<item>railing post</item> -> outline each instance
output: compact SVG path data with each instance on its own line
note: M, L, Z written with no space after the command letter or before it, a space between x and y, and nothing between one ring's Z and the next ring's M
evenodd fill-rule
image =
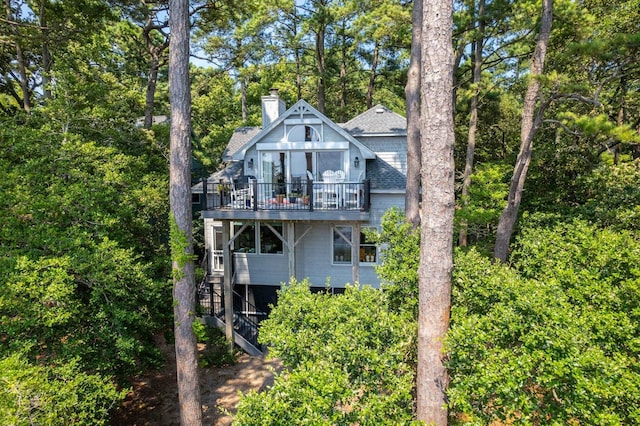
M364 211L369 211L370 209L370 179L368 179L364 181L364 192L363 207Z
M258 201L260 198L260 196L258 192L258 184L257 179L253 179L251 183L252 187L252 195L253 211L257 211L258 209Z
M312 212L314 211L314 205L315 201L314 199L313 184L313 180L308 178L307 183L307 192L309 199L309 211Z
M220 178L218 187L219 189L218 194L219 192L219 203L220 209L223 205L224 207L224 189L223 180L221 179Z
M208 210L207 193L207 178L205 177L206 178L202 178L202 190L203 192L201 201L202 205L202 207L201 205L202 210Z
M214 299L214 293L213 282L211 281L207 284L209 285L210 299L210 309L209 315L214 316L216 316L215 310Z

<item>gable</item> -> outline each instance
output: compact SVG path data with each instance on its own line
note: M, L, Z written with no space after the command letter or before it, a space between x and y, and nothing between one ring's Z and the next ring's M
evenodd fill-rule
M352 144L359 149L364 159L375 159L375 153L355 138L348 132L311 106L305 100L300 100L267 127L250 136L248 131L231 140L227 148L230 160L240 161L244 159L247 150L259 144L261 149L278 149L282 150L301 149L311 149L319 147L329 147L344 148ZM243 141L242 136L249 136L248 140Z

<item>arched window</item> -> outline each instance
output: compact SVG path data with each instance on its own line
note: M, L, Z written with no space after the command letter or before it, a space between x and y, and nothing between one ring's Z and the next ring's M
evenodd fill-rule
M320 136L318 132L314 127L307 125L296 125L290 129L287 135L287 142L316 142L320 141Z

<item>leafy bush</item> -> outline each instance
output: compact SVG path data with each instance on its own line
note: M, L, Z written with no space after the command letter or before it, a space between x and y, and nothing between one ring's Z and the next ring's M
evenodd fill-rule
M205 344L205 348L199 352L199 365L202 367L232 365L236 363L237 352L229 349L229 343L222 331L216 327L207 324L200 321L194 321L192 326L198 342L199 343Z
M60 134L37 126L30 117L30 126L7 122L0 129L0 190L3 196L0 202L0 239L5 250L0 261L0 321L3 325L0 357L21 350L32 361L60 364L78 359L84 370L122 377L138 372L142 366L156 363L160 357L153 340L155 331L170 322L171 292L166 279L169 262L161 241L166 240L166 165L157 163L157 155L151 155L133 134L124 134L129 152L125 152L113 143L103 145L72 133Z
M418 269L420 258L420 229L414 229L405 219L404 214L399 208L391 208L383 216L380 234L370 236L371 240L376 242L381 248L381 264L376 267L376 272L381 280L383 289L387 296L391 309L401 311L407 310L417 317L418 301Z
M491 246L494 242L496 225L504 207L506 198L509 191L508 182L509 166L505 164L498 164L486 163L477 165L471 177L472 184L469 188L469 193L466 200L461 198L458 200L459 206L455 213L455 224L454 235L457 235L461 224L466 224L469 242L475 244L477 248Z
M399 314L389 312L383 293L371 288L348 287L343 295L332 295L324 293L312 293L307 282L298 283L294 281L280 291L279 302L261 328L260 340L270 346L270 354L282 360L285 371L276 377L273 387L262 393L252 393L244 397L239 405L235 425L294 424L334 425L341 424L405 424L411 421L413 409L412 393L414 376L411 360L415 359L414 347L415 326L409 313Z
M29 364L21 354L17 353L0 360L0 423L7 425L62 424L104 425L109 424L109 412L126 396L127 390L118 390L110 380L95 374L83 373L75 361L53 367L45 367Z
M474 251L456 254L454 299L448 343L451 382L448 394L455 423L485 424L497 420L530 424L639 424L640 417L640 368L637 360L640 348L640 272L640 242L628 233L599 230L582 221L548 228L526 228L521 234L512 257L514 267L493 264Z
M582 190L580 196L582 203L580 211L586 219L596 222L603 226L608 226L617 229L627 229L640 230L640 159L634 161L617 165L603 165L589 174L578 179L578 185Z

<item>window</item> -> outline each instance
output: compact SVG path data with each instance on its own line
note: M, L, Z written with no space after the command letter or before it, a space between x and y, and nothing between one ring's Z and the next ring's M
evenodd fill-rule
M367 231L361 232L360 236L359 259L360 263L377 263L377 247L374 242L367 239Z
M317 129L313 127L308 125L296 125L290 129L287 135L287 141L292 142L320 142L320 135Z
M317 168L318 176L321 176L324 171L330 170L335 171L344 169L344 160L343 162L344 154L342 151L318 151L317 154Z
M234 250L239 253L256 253L255 223L250 222L242 232L238 235L234 241ZM234 222L234 229L240 230L245 223L240 222Z
M283 254L283 243L281 239L277 234L283 236L283 227L282 223L259 223L259 227L255 222L249 222L239 235L234 239L234 249L236 253L258 253L256 248L259 247L259 254ZM234 228L236 231L241 229L245 223L241 222L234 222Z
M337 226L333 228L333 264L351 264L351 252L352 230L352 226Z
M283 234L283 227L282 223L260 223L260 233L259 237L260 241L260 254L283 254L283 243L280 237L273 232L275 230L281 237Z

